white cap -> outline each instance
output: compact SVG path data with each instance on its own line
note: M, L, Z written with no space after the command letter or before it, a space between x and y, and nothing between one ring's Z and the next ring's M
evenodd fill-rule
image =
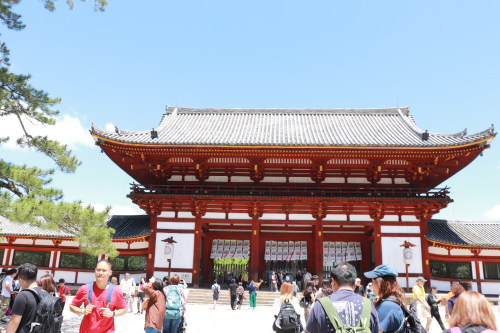
M356 281L361 281L361 279L360 278L356 278Z

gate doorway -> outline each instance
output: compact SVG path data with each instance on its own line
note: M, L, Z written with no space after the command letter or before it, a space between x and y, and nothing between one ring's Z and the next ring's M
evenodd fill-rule
M266 281L267 286L270 288L271 275L273 271L277 273L280 272L285 272L293 277L293 280L295 280L296 274L299 272L303 273L307 266L307 259L302 261L272 261L266 262L266 269L265 273Z
M249 259L229 259L214 259L213 261L212 278L211 282L217 280L220 285L230 285L231 279L235 279L236 282L241 282L243 277L247 283L248 281L248 273Z

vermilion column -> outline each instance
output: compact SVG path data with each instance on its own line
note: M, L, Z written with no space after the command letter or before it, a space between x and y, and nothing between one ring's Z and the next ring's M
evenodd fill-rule
M378 266L382 264L382 255L381 234L381 229L380 220L374 220L374 241L375 261L375 266Z
M146 271L147 279L151 278L154 274L154 270L155 252L156 244L157 222L157 216L151 216L150 219L150 226L151 234L149 238L148 258L147 263Z
M193 287L199 287L200 262L201 258L201 249L202 227L202 223L201 218L196 218L195 225L194 243L193 266L193 274L192 281Z
M429 251L429 247L428 242L426 238L428 230L427 227L427 220L422 220L421 223L421 229L420 227L421 235L420 233L421 239L421 244L422 260L423 274L425 279L429 281L430 281L431 278L430 263ZM430 282L426 283L430 284Z
M323 269L324 271L323 262L323 241L324 237L323 232L323 225L322 220L317 220L315 226L315 235L314 254L314 258L313 256L314 262L316 275L318 275L320 279L320 286L323 280Z
M261 261L260 254L260 224L258 219L254 219L252 223L252 232L250 242L250 271L249 277L255 281L259 281L259 262Z

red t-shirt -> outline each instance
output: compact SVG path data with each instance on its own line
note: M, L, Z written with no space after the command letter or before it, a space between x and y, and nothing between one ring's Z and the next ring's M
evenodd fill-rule
M66 297L65 295L69 289L67 286L65 286L57 288L59 289L59 293L63 303L66 302Z
M93 294L92 292L91 304L97 306L93 310L91 314L84 316L80 326L80 333L115 333L114 322L114 318L107 318L103 317L101 308L105 308L106 305L108 289L99 289L94 281ZM109 308L112 311L126 308L127 306L121 290L116 286L113 291ZM87 307L88 299L88 284L81 286L72 301L72 304L79 307L83 304Z

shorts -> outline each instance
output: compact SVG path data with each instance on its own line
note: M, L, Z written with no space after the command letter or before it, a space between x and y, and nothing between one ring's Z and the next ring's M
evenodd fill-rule
M430 311L426 309L423 305L418 305L417 308L417 315L419 319L420 320L424 318L430 318L431 316L431 315Z
M214 301L218 301L219 299L219 294L213 294L213 299Z

